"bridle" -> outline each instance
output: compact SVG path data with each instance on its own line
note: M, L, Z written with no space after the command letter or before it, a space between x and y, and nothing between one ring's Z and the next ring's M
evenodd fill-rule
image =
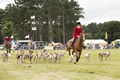
M85 35L83 33L83 43L85 40Z
M82 38L80 36L80 40L83 40L84 43L85 39L85 35L82 33L81 32Z
M85 40L85 34L84 36L83 31L80 36L80 40L81 40L80 43L78 42L79 47L81 48L83 46L79 44L81 43L82 45L83 43L82 44L81 41L84 42ZM82 39L81 37L82 34Z

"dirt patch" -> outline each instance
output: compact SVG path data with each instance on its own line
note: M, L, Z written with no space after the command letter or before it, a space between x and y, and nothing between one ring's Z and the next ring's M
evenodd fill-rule
M29 68L33 66L28 66L28 68Z
M94 74L94 72L87 72L90 74Z

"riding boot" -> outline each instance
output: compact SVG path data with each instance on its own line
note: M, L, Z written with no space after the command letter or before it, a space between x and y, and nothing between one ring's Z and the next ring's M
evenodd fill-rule
M77 38L74 38L72 43L70 49L72 49L72 47L76 39Z
M74 43L73 41L70 47L70 49L72 49L73 43Z

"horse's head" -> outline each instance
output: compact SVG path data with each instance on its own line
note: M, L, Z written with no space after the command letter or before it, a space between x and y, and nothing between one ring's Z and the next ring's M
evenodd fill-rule
M83 41L84 42L85 41L85 37L84 30L83 30L80 35L80 37Z

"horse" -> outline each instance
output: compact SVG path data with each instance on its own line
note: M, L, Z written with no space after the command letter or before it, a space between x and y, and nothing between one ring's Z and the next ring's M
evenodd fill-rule
M85 36L84 31L85 30L81 31L80 36L77 38L72 47L73 51L72 52L72 56L75 51L76 57L76 61L74 63L75 65L77 61L78 62L80 58L82 51L83 47L83 43L85 40ZM70 49L71 51L70 47L72 43L73 40L71 39L66 43L67 51L69 51L70 63L71 61L71 56ZM79 52L79 53L78 54L78 52Z
M11 51L11 47L10 43L7 42L7 40L5 40L5 47L8 55L8 52L10 53ZM9 50L10 51L8 51L8 50Z

